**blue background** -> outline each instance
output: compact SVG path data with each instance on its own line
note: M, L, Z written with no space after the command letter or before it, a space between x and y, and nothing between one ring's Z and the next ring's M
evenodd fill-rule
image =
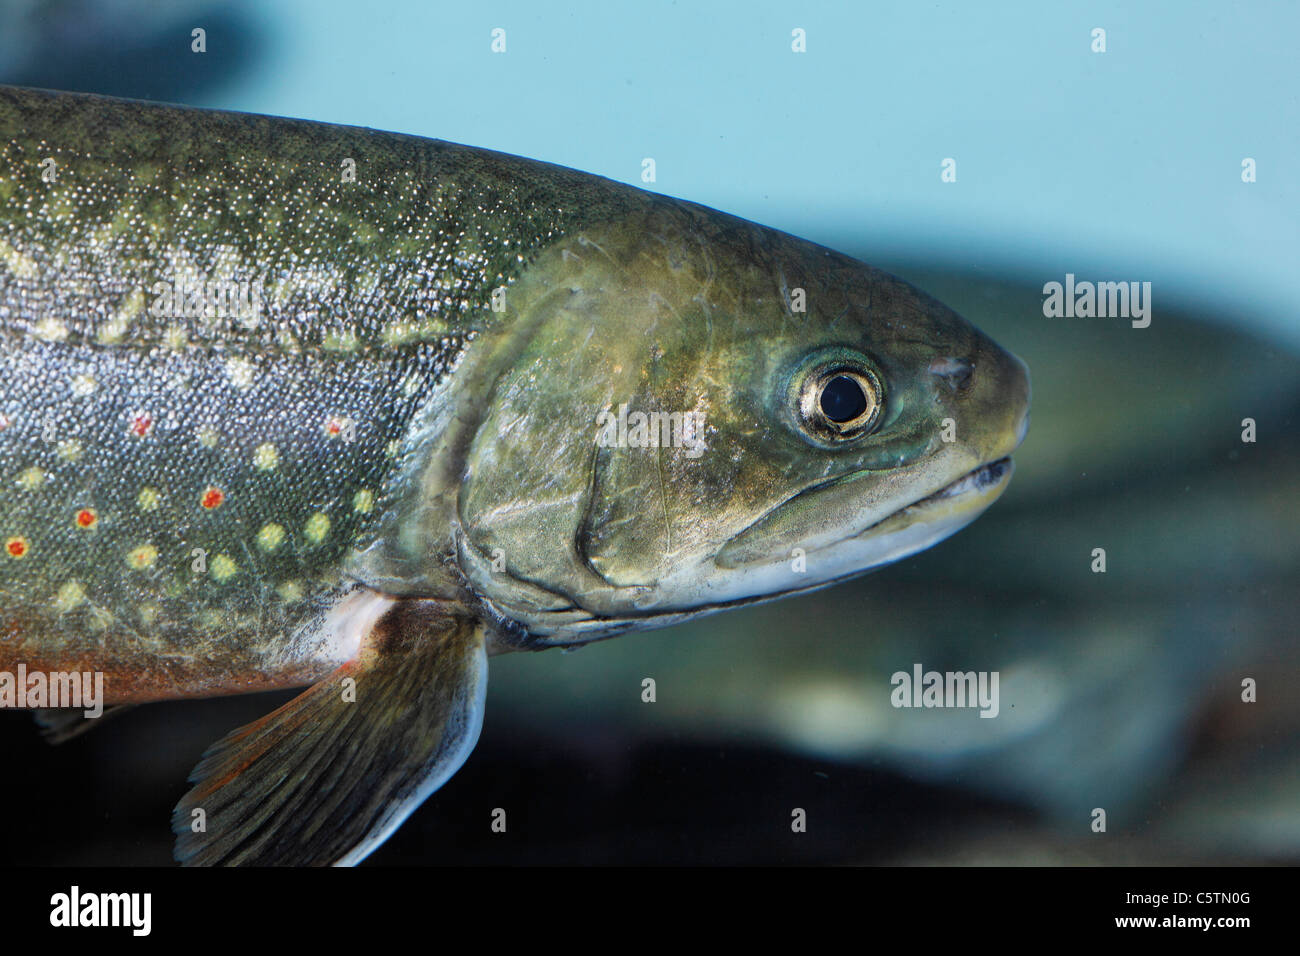
M656 159L658 180L646 188L705 203L887 265L913 260L992 271L1041 284L1073 271L1082 279L1153 281L1154 308L1195 303L1229 321L1257 323L1300 344L1296 266L1300 259L1300 198L1294 177L1300 142L1294 39L1300 32L1300 3L1153 3L841 3L745 2L673 3L333 3L293 0L265 7L240 7L267 36L267 48L242 74L190 102L422 134L552 161L639 185L643 157ZM1249 155L1258 163L1258 183L1241 182L1241 160ZM507 30L507 53L491 53L491 29ZM1090 51L1093 27L1107 29L1107 53ZM957 159L957 183L940 182L940 162ZM791 52L791 29L807 30L807 53ZM221 36L211 35L208 54L220 53Z

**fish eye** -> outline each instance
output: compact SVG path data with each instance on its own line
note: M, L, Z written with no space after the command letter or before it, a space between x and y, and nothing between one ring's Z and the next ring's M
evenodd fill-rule
M843 425L858 419L868 408L868 399L863 388L856 378L845 374L837 374L823 385L819 401L821 412L828 419L837 424Z
M879 420L882 407L882 391L876 374L864 364L837 362L810 369L804 377L799 392L798 420L801 426L812 437L822 442L837 443L850 440L869 433Z

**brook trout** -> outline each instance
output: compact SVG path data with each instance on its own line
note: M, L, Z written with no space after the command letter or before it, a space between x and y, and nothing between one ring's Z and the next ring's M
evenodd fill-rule
M0 704L66 708L67 675L100 675L110 705L310 686L292 702L216 743L203 757L173 818L177 860L187 864L356 864L465 762L481 728L489 655L587 642L828 585L925 549L975 519L1005 489L1029 417L1026 367L939 302L893 277L833 251L728 215L560 167L452 144L358 128L0 87Z

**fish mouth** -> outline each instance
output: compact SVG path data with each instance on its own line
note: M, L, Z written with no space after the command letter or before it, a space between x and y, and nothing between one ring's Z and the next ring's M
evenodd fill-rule
M840 540L844 541L876 535L884 531L892 531L920 520L927 522L934 520L936 512L948 512L955 518L965 515L971 520L996 500L1004 489L1014 471L1014 462L1010 456L1005 456L975 468L935 491L903 507L861 530Z
M1006 456L973 469L937 491L906 506L896 514L915 508L972 493L983 492L1006 482L1014 470L1014 464L1010 456Z
M1002 494L1014 469L1009 454L978 465L937 488L921 486L914 492L921 495L890 511L858 516L857 496L850 490L856 482L872 479L878 472L857 471L798 493L726 545L713 560L718 568L729 571L783 564L793 541L799 541L808 558L817 553L822 571L831 577L854 574L897 560L933 544L974 520ZM839 495L829 509L824 503L828 493Z

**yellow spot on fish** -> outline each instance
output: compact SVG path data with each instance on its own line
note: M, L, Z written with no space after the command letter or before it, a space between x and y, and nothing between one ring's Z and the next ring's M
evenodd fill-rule
M212 448L216 446L220 439L220 434L217 429L210 425L206 425L199 428L196 433L196 437L200 445L207 448Z
M155 488L149 487L145 487L138 493L136 504L141 511L150 512L157 510L161 501L161 495Z
M273 552L282 543L286 533L284 527L275 523L267 523L259 532L257 536L257 543L265 552Z
M418 328L412 323L397 322L389 325L383 332L382 340L385 345L391 347L399 346L418 335Z
M99 332L97 338L100 344L107 345L114 345L120 343L126 333L128 326L126 321L121 318L114 318L103 326Z
M33 491L41 487L44 483L46 479L46 473L38 467L33 466L23 471L18 478L18 482L21 487L29 491Z
M359 343L356 333L346 332L341 334L337 333L330 333L324 336L322 343L322 348L327 351L346 352L355 351Z
M69 462L76 462L81 458L83 451L83 447L80 441L75 439L70 439L59 443L57 450L58 456L63 460Z
M304 593L301 582L295 580L282 583L275 591L281 599L287 603L293 603L301 600Z
M304 533L308 541L313 544L319 544L325 538L329 531L331 523L329 517L323 513L318 512L312 515L306 523Z
M188 340L188 335L184 328L179 326L170 326L164 335L163 342L166 347L174 351L181 351L186 347Z
M114 622L115 618L112 612L106 608L92 606L90 610L90 623L93 628L100 631L105 630Z
M374 496L372 492L366 489L357 492L353 499L353 510L362 514L367 514L372 511L374 504Z
M236 563L225 554L219 554L211 560L210 569L213 577L219 582L225 582L238 573L239 569Z
M48 342L56 342L65 340L69 333L67 326L60 321L52 317L48 317L38 322L33 331L37 337Z
M17 278L26 279L36 278L37 268L34 260L20 252L4 240L0 238L0 259Z
M253 386L256 370L252 363L242 359L232 359L226 363L226 372L231 383L235 388L243 390Z
M86 593L82 585L77 580L71 580L62 585L55 596L55 608L60 613L66 613L81 605L85 601Z
M134 549L127 554L127 563L132 569L142 570L153 566L157 559L158 555L157 549L150 544L145 544Z
M110 345L118 344L126 335L130 322L137 318L144 308L145 298L143 290L137 287L124 299L115 316L103 326L98 335L98 340L101 344Z
M142 288L136 287L128 295L119 307L116 318L124 322L130 322L140 315L144 307L145 301L145 296Z
M398 456L400 449L400 441L396 440L393 440L388 442L385 449L385 453L388 458L395 458Z
M79 374L73 378L71 388L73 395L77 397L85 397L91 395L96 391L98 384L94 376L89 374Z
M144 603L138 609L138 615L142 624L149 627L154 625L158 617L160 609L156 604L150 603Z
M256 468L263 471L269 471L275 469L279 462L279 454L275 445L271 443L265 443L258 446L253 455L253 463Z

